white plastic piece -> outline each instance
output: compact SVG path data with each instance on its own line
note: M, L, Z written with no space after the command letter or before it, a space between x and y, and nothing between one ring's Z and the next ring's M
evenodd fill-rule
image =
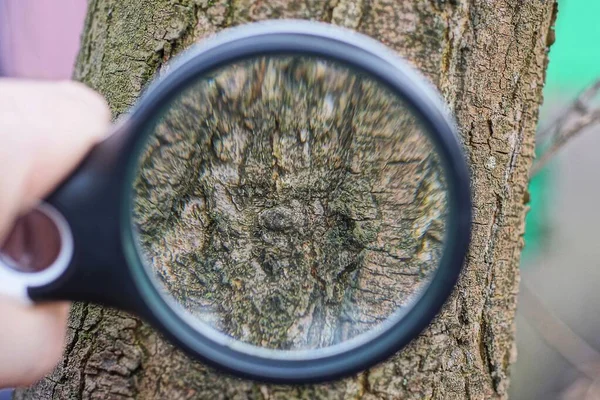
M42 212L54 222L59 232L61 248L58 255L52 264L43 270L38 272L23 272L15 270L8 265L0 258L0 295L8 296L27 304L33 303L28 294L28 288L42 286L51 283L60 277L66 270L72 258L73 252L73 239L69 225L63 216L53 207L46 203L42 203L38 205L37 209Z

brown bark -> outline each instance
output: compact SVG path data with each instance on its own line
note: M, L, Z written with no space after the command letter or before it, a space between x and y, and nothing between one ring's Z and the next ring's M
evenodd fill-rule
M170 105L153 130L143 155L135 184L134 219L148 266L161 290L196 318L233 337L258 346L287 350L326 347L355 337L387 319L395 311L410 304L416 293L427 283L440 260L447 210L444 174L432 142L405 103L379 83L338 64L305 56L285 57L257 58L226 67L195 83Z
M435 0L425 1L397 0L269 1L251 0L193 1L139 0L133 1L91 0L76 77L105 94L116 116L133 104L141 89L171 56L200 38L231 25L267 18L308 18L332 22L359 30L391 46L423 71L440 89L456 115L471 166L475 204L473 240L464 273L457 290L434 323L406 349L388 361L356 377L329 384L291 387L264 385L224 376L186 358L136 318L113 310L78 304L73 309L65 358L52 374L36 385L17 393L16 399L115 398L163 399L212 398L333 398L482 399L506 397L509 367L514 358L514 317L518 279L518 262L521 249L528 173L534 153L534 134L547 60L547 49L553 37L550 30L555 14L555 2L542 0Z

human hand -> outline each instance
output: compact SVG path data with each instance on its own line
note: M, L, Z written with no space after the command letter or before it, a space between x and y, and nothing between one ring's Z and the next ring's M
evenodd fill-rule
M101 96L80 84L72 82L40 82L0 79L0 244L6 240L18 217L32 208L75 168L92 146L106 134L110 121L110 112ZM54 303L34 305L23 305L11 299L0 297L0 388L31 384L49 372L60 359L64 343L69 305L65 303ZM28 246L25 234L16 239L23 241L22 246Z

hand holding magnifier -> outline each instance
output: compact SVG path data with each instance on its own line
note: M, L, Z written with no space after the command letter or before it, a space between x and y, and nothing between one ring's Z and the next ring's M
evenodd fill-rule
M182 55L149 89L107 140L95 147L78 169L50 196L39 210L54 221L61 246L49 268L36 272L19 272L7 261L0 265L0 292L37 302L57 299L92 301L126 310L143 317L190 354L239 375L262 380L292 383L327 380L357 372L393 354L418 334L438 312L458 278L469 241L471 210L468 172L453 123L428 83L381 44L359 34L313 22L284 21L249 25L227 31Z

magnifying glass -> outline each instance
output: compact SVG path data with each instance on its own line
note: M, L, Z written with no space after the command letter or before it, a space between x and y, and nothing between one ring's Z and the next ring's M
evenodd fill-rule
M122 309L141 316L189 354L236 375L271 382L294 383L331 380L361 371L397 352L424 329L441 308L457 281L469 242L471 217L469 174L454 125L438 95L423 78L383 45L358 33L314 22L284 21L245 25L224 32L183 54L147 91L110 137L95 147L72 175L34 212L53 244L41 259L0 254L0 293L35 302L55 300L89 301Z

